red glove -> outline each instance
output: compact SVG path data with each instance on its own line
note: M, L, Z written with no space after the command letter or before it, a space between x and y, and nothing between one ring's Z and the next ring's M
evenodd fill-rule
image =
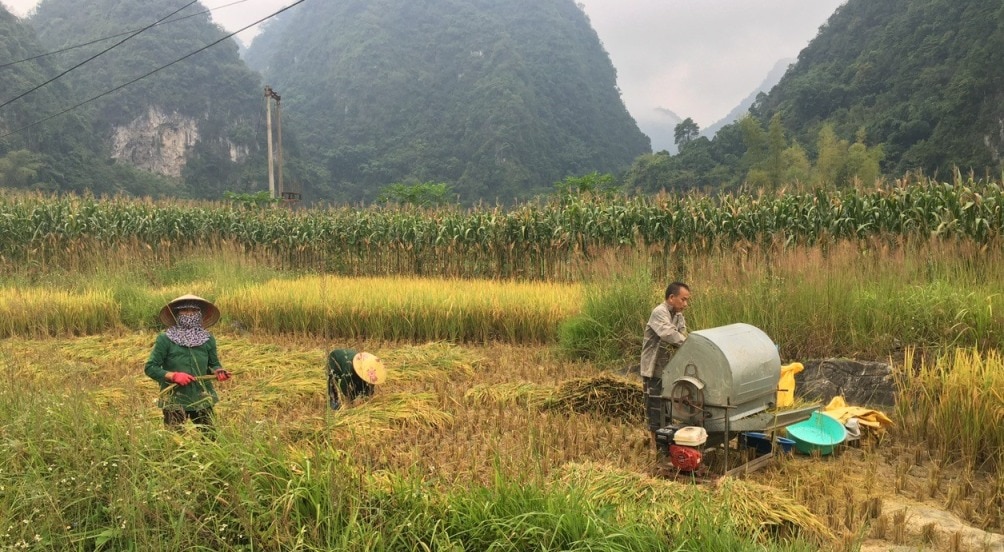
M184 386L193 382L195 378L189 374L182 372L169 372L164 378L180 386Z
M232 376L224 369L221 368L214 371L217 380L221 382L226 381Z

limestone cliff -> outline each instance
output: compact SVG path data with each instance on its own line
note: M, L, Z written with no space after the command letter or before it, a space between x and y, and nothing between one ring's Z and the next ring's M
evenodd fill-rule
M146 114L137 118L125 125L113 127L111 143L111 157L117 161L124 162L145 170L167 176L180 177L187 162L189 154L200 140L199 121L174 112L169 114L155 106L151 106ZM230 161L237 163L244 161L250 150L246 147L227 142L226 148L229 152Z
M186 161L186 154L199 140L198 121L175 113L166 114L156 107L150 107L147 113L125 125L114 128L111 149L112 158L152 172L175 177L180 177Z
M126 165L176 180L181 194L194 198L221 198L225 192L262 186L264 167L257 155L266 135L256 132L255 123L263 109L261 78L240 60L237 43L213 21L210 14L188 0L47 0L39 4L29 21L43 50L54 52L77 47L116 30L141 28L176 11L170 25L157 25L130 36L127 44L102 52L109 44L94 44L78 57L93 56L82 70L70 71L59 79L72 93L61 106L89 97L88 108L75 113L81 126L87 126L89 135L101 138L91 143L102 160L114 159L119 169ZM57 64L48 75L72 67L77 57L52 57ZM77 180L85 171L76 171L72 177ZM250 167L244 161L260 161Z

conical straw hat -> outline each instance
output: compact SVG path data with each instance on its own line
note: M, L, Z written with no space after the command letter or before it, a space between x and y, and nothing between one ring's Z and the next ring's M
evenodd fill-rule
M353 368L356 374L365 381L370 384L380 384L384 382L386 378L386 370L383 363L379 358L372 354L367 352L360 352L355 355L352 362Z
M175 326L176 320L173 310L178 306L185 303L194 303L198 305L201 310L203 319L203 327L208 328L217 322L220 318L220 311L216 306L207 300L192 294L187 294L178 297L172 300L162 308L158 316L159 320L167 327Z

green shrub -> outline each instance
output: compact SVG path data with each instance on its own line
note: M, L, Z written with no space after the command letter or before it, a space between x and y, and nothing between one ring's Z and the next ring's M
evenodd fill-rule
M659 301L658 294L654 291L657 287L650 273L647 263L637 260L626 264L611 277L604 275L596 277L586 284L584 292L584 303L581 314L569 319L559 327L559 345L564 352L573 358L607 362L629 358L633 361L640 353L643 330L651 310Z

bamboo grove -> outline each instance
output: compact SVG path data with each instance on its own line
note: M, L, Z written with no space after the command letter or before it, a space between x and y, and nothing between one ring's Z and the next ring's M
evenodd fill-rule
M808 244L891 235L912 238L960 238L986 244L998 241L1004 228L1004 191L1000 182L956 178L953 184L915 177L873 189L764 194L624 196L596 195L560 196L536 203L505 207L415 209L396 207L253 208L225 203L158 202L123 198L101 199L89 196L0 195L0 262L7 267L60 264L98 252L135 247L167 260L193 249L229 245L248 253L270 256L287 268L304 268L346 275L424 275L486 278L573 279L575 262L602 249L642 245L650 249L700 249L763 241Z

